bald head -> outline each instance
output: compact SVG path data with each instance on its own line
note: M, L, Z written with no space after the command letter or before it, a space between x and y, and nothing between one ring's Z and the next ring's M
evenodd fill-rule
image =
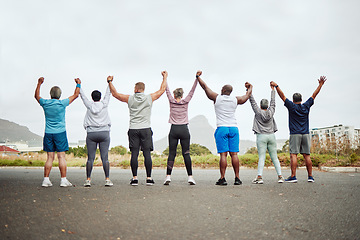
M225 85L222 87L221 94L222 95L230 95L233 89L231 85Z

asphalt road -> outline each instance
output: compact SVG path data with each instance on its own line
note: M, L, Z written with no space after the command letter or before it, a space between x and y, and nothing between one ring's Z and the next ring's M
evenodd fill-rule
M54 186L50 188L41 188L43 169L13 168L0 168L0 239L266 239L360 239L360 173L333 173L314 171L315 183L308 183L305 169L298 170L298 183L290 183L278 184L275 170L271 169L265 170L263 176L265 183L261 185L251 184L251 180L256 176L256 169L241 169L240 174L243 185L233 186L234 175L231 168L227 170L228 186L214 186L220 172L216 169L207 170L195 169L193 174L198 185L192 186L188 185L185 170L181 168L174 168L171 185L167 186L162 185L165 175L165 169L153 169L154 186L145 186L145 170L139 170L140 186L129 186L130 169L111 169L111 178L114 183L113 187L104 187L104 176L101 168L94 169L91 188L84 188L85 168L68 168L68 179L76 186L68 188L59 188L59 170L54 168L50 176ZM287 177L290 170L284 169L282 174Z

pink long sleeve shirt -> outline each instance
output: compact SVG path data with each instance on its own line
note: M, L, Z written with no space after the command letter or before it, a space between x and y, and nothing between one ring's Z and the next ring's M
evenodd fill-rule
M177 125L188 124L188 105L193 95L197 85L197 79L196 79L190 91L186 97L178 102L177 101L173 96L170 91L168 84L166 88L166 92L169 102L170 106L170 110L169 123Z

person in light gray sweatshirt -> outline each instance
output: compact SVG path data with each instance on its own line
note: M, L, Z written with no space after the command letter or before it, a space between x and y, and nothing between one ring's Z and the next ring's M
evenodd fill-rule
M105 176L105 186L108 187L114 186L109 177L109 173L110 165L108 159L108 154L110 142L110 131L111 123L110 118L108 112L108 106L110 98L111 92L108 86L103 100L101 100L101 94L98 90L94 90L91 95L93 101L88 100L82 88L80 91L80 95L83 102L87 110L84 120L84 127L87 132L86 143L88 155L88 159L86 165L86 172L87 178L84 185L86 187L91 187L91 174L96 153L97 145L99 145L100 154L103 165Z
M267 99L262 99L260 103L260 108L257 104L252 94L249 99L253 110L255 114L253 124L253 130L256 135L256 141L259 158L258 165L258 174L256 178L251 183L258 184L263 184L262 176L266 155L266 150L268 150L271 159L275 167L278 177L278 182L283 184L284 179L281 173L281 169L279 161L277 155L277 145L275 135L274 133L277 131L277 126L274 118L275 108L275 93L274 86L270 86L272 90L271 95L270 107Z

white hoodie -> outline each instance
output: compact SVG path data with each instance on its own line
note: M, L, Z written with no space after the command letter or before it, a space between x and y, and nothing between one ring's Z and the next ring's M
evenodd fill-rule
M105 131L110 131L111 123L110 118L108 114L108 106L110 98L110 90L108 86L104 97L103 100L97 102L91 101L88 100L83 91L81 87L80 90L80 95L83 102L87 109L87 111L84 120L84 128L88 131L86 132Z

